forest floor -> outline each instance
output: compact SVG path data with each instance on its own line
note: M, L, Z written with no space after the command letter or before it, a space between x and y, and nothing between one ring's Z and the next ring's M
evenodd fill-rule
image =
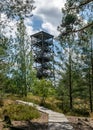
M40 112L41 113L41 117L37 119L34 119L30 121L12 121L12 125L18 128L23 128L24 126L24 130L48 130L48 115L44 113ZM68 121L69 119L69 124L71 124L73 126L74 130L93 130L93 120L92 118L78 117L71 116L67 116ZM4 122L0 122L0 130L11 130L8 128L3 128L5 123ZM13 128L12 130L14 130Z
M67 116L67 120L68 119L70 124L73 126L74 130L93 130L93 118L81 117L71 116Z
M49 130L48 127L48 114L41 112L40 111L41 116L37 119L34 119L30 121L12 121L12 126L16 128L20 128L18 130ZM72 127L73 125L74 130L93 130L93 115L92 118L86 117L69 116L68 116L65 117L69 120L69 123ZM10 130L9 128L4 128L5 124L6 123L1 120L3 119L0 119L0 130ZM9 101L9 103L12 101L8 100L10 101L7 100L7 104ZM17 130L17 129L12 128L11 130ZM22 129L23 128L25 129Z

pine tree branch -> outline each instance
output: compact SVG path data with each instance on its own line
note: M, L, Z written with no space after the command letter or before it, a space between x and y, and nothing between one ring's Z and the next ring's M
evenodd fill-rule
M91 2L93 2L93 0L87 0L83 2L79 5L75 7L72 7L68 8L68 10L77 9Z
M75 30L73 30L61 33L64 35L67 35L69 33L74 33L79 32L89 27L93 26L93 22L91 23L90 23L83 27L79 29Z
M86 1L81 3L79 6L80 7L85 5L91 2L93 2L93 0L86 0Z

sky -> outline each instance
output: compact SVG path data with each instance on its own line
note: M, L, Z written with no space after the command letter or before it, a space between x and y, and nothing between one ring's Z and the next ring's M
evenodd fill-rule
M64 6L66 0L34 0L35 2L34 6L36 7L32 12L33 16L29 18L30 17L26 18L25 19L25 23L27 31L27 32L29 36L35 33L40 31L44 31L51 34L52 35L54 35L54 37L58 36L58 33L57 28L61 23L62 16L62 12L61 11ZM13 21L8 19L7 18L5 14L3 12L1 15L1 19L5 21L6 22L7 20L6 26L4 30L5 30L4 35L6 32L6 36L15 35L16 29L16 22L14 19ZM11 30L12 27L12 32Z
M36 7L34 11L33 9L33 17L29 18L28 17L25 21L27 28L28 35L29 33L30 35L42 30L43 31L45 31L55 36L56 37L58 35L57 26L60 25L62 17L62 15L61 11L62 7L64 7L65 0L35 0L35 7Z

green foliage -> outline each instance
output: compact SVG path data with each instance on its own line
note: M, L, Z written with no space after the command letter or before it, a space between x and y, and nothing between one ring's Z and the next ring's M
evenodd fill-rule
M63 112L62 109L59 108L57 103L49 102L50 103L46 102L47 103L43 104L44 107L57 112Z
M32 102L39 105L42 105L47 108L58 112L62 112L62 109L59 108L58 103L59 105L61 101L57 99L56 98L54 95L54 93L51 94L53 95L48 95L50 96L46 98L45 103L41 104L42 99L41 101L40 96L36 96L36 94L32 95L34 94L29 93L28 96L21 99L22 100L29 102Z
M26 33L26 27L24 23L24 21L20 16L20 20L17 23L17 29L16 38L11 37L10 43L11 43L10 61L9 71L9 75L11 76L9 81L8 84L9 84L8 87L6 85L6 92L12 92L10 93L20 94L22 96L27 96L27 92L30 91L30 88L32 84L32 76L33 78L35 74L33 73L32 66L32 55L30 51L30 42L29 42L30 40Z
M80 109L73 109L72 114L72 115L81 116L81 115L87 117L89 116L89 111L85 109L87 108L81 108L83 109L78 108Z
M92 96L93 80L93 37L92 39L93 31L91 33L91 31L93 24L92 1L85 1L79 0L81 1L73 0L66 0L65 6L62 10L62 21L58 29L60 33L59 38L60 44L59 46L63 49L59 49L58 52L60 51L60 53L58 53L59 57L62 62L58 64L59 70L61 70L59 74L60 74L60 78L57 91L58 97L62 100L62 104L61 106L63 110L65 107L66 102L69 103L70 103L70 107L72 110L72 106L75 107L74 104L77 102L74 102L75 97L76 98L81 100L88 101L90 105L90 110L93 111L93 96ZM85 19L88 22L86 23L85 24Z
M1 35L0 38L0 89L2 92L6 83L7 83L7 79L8 79L6 75L7 73L7 71L8 63L6 59L7 59L7 53L8 43L9 39L3 35Z
M6 14L8 18L13 18L18 17L22 16L21 17L29 16L33 15L31 14L33 9L34 9L34 5L33 7L34 1L32 0L25 0L27 1L21 0L3 0L5 1L1 1L1 4L0 2L2 9L1 7L1 12Z
M76 15L72 14L67 14L67 17L66 15L64 22L65 20L65 25L67 25L74 24L77 19Z
M31 66L30 49L30 42L27 41L30 41L27 35L26 34L26 28L24 24L24 19L27 17L31 17L32 15L32 11L34 8L34 1L32 0L25 0L27 1L21 0L7 0L3 1L1 0L0 3L2 8L1 9L1 15L4 14L5 18L6 16L7 21L3 20L1 16L1 27L0 46L0 79L2 79L2 84L0 81L0 89L3 88L4 92L7 92L18 93L22 95L27 95L27 87L30 88L31 84L31 82L29 82L31 78L31 73L27 73L31 70L30 69L28 66ZM15 36L10 35L7 39L6 36L7 38L6 33L7 35L6 28L8 27L10 32L12 32L13 28L9 26L8 22L12 21L12 23L15 18L16 23L14 24L16 24L15 28L16 28ZM9 80L7 80L6 76L9 76ZM1 69L3 70L1 74ZM7 86L6 84L5 82L7 82ZM7 65L7 70L6 68ZM28 79L29 76L29 81ZM5 70L5 74L4 72ZM14 32L13 33L14 35Z
M34 108L30 106L23 105L17 104L11 104L9 105L8 105L3 108L2 112L3 114L3 111L7 110L5 111L7 111L7 115L9 116L11 120L30 120L34 118L38 118L40 115L38 111Z
M49 95L52 91L53 87L52 83L51 82L44 79L40 80L38 80L35 82L35 86L33 88L33 92L36 96L37 95L41 97L41 104L44 104L45 102L45 100Z

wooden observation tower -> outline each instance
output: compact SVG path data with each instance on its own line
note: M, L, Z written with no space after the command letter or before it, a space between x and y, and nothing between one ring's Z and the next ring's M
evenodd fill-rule
M34 63L33 64L37 71L37 78L41 79L43 78L50 79L54 79L55 75L54 77L54 50L53 39L53 35L51 35L45 32L41 31L35 34L31 35L31 44L32 52L34 60Z

